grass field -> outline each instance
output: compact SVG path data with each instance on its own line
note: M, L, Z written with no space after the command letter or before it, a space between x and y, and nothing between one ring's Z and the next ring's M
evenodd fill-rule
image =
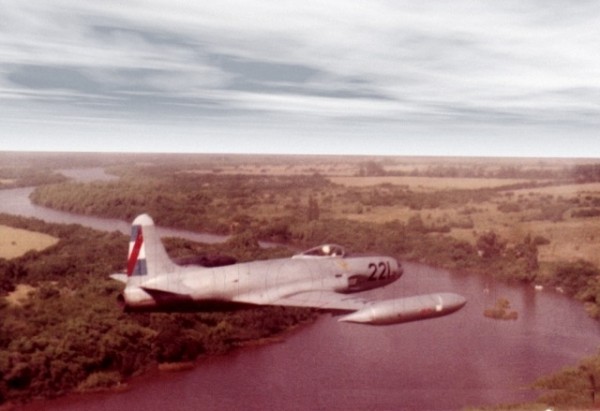
M331 182L349 187L365 187L383 184L391 184L401 186L405 186L414 191L430 191L450 189L469 189L492 188L521 183L526 183L530 180L518 179L469 178L422 177L400 176L383 176L381 177L329 177Z
M59 239L45 234L11 227L0 225L0 258L10 259L18 257L31 250L42 250L57 243Z
M465 212L467 205L416 210L401 205L362 207L357 207L352 204L336 207L333 211L334 217L366 222L382 223L395 220L407 223L411 217L420 216L424 224L431 227L448 225L452 228L449 234L455 238L466 241L474 245L480 235L488 231L494 231L504 240L513 245L521 242L528 236L534 237L540 236L550 240L550 244L539 247L539 261L544 262L573 261L579 259L584 259L600 266L599 244L600 240L600 217L586 218L573 218L570 213L578 207L573 204L584 203L585 198L595 198L600 196L600 182L586 184L569 184L507 191L501 190L487 201L468 203L469 213ZM398 177L330 177L331 181L349 187L363 188L386 183L403 186L414 192L432 192L450 189L465 189L494 188L528 181L515 179ZM540 205L559 204L570 203L569 209L559 221L541 220L535 216L540 213ZM519 207L520 211L514 212L499 212L498 205L510 203ZM472 222L473 228L455 228L464 225L465 220ZM535 203L535 208L528 208L527 202Z
M515 194L528 194L530 193L544 195L552 195L570 197L580 194L595 193L600 193L600 183L587 183L583 184L572 184L552 186L539 188L529 189L515 190Z
M551 241L549 245L539 246L539 260L544 262L563 261L572 261L578 259L584 259L600 266L600 254L599 250L600 232L600 218L575 219L567 218L563 221L554 222L550 221L522 221L522 217L527 211L520 213L504 213L498 212L495 205L490 203L481 203L477 205L478 212L471 213L469 217L473 223L473 228L464 229L460 228L453 228L449 234L453 237L466 241L474 245L481 234L491 230L495 232L502 238L512 244L520 243L528 234L532 237L541 236ZM432 226L448 223L452 225L466 218L457 208L423 210L419 211L411 210L405 207L375 207L360 214L354 213L344 215L344 217L358 221L381 223L396 220L406 223L413 216L420 215L425 225Z

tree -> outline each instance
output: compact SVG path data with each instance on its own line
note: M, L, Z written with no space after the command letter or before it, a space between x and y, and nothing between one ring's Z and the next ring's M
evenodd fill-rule
M16 284L25 277L27 276L27 270L20 264L2 259L0 259L0 294L6 292L10 292L14 291Z
M361 163L359 171L359 176L382 176L386 175L386 171L381 164L374 161L369 161L367 162Z
M318 202L312 195L310 197L309 195L308 208L308 214L307 212L308 221L312 221L317 220L319 219L320 213Z
M481 235L477 240L476 246L482 258L487 259L494 258L500 256L506 247L506 242L501 240L497 234L493 231L489 231Z
M427 230L423 221L420 214L416 214L412 216L408 219L407 225L407 229L412 232L422 233L426 233L428 231Z
M559 264L555 270L553 278L554 285L562 287L567 294L574 295L586 290L591 283L590 281L600 275L600 270L595 265L590 262L581 259L577 261Z

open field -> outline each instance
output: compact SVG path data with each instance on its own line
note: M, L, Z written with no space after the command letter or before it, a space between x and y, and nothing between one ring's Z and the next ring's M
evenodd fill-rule
M428 177L398 176L384 176L354 177L330 177L329 180L336 184L340 184L349 187L363 187L374 186L384 184L391 184L405 187L415 191L428 191L458 189L470 189L493 188L516 184L527 183L531 180L521 179L478 178Z
M558 222L541 221L521 222L506 219L506 222L499 224L481 222L489 215L493 219L494 213L482 214L479 218L480 222L475 221L475 229L452 229L451 234L455 238L465 240L472 244L476 242L478 235L488 230L492 230L511 244L515 244L521 241L528 235L532 237L541 236L549 240L551 244L538 246L539 252L538 258L540 262L574 261L580 259L587 260L600 267L600 256L598 252L600 237L600 218L586 219L585 221L569 220Z
M59 239L46 234L0 225L0 258L10 259L18 257L32 250L42 250L57 243Z
M539 257L540 261L572 261L578 259L585 259L600 267L600 255L599 251L600 233L600 218L591 218L583 221L571 220L557 223L545 222L526 223L524 226L530 229L531 232L538 233L552 241L549 245L539 247Z
M541 236L549 240L551 244L539 246L539 261L544 262L573 261L579 259L584 259L600 266L600 255L598 251L600 246L600 217L581 219L566 218L562 221L522 221L526 212L518 214L504 213L498 211L495 205L482 203L477 205L477 211L472 213L467 217L462 213L460 208L436 209L416 211L403 207L377 207L361 213L347 213L345 217L356 221L381 223L397 220L406 223L414 216L420 216L426 226L433 226L447 224L451 226L464 224L465 218L472 222L473 228L452 228L449 235L457 239L466 241L474 245L481 234L490 231L494 231L503 239L512 245L519 243L528 235L532 237Z
M27 284L18 284L15 289L15 290L10 293L6 296L6 300L10 305L15 306L19 306L28 300L31 292L35 291L34 287Z
M532 238L539 236L549 240L550 244L539 246L539 261L550 263L583 259L600 266L600 254L598 250L600 238L600 217L576 218L573 214L584 209L593 209L600 204L600 183L568 184L512 190L497 190L488 200L430 208L412 209L402 204L393 204L386 206L357 206L349 202L331 209L335 217L364 222L384 223L397 220L406 224L412 218L419 217L427 227L438 227L446 225L451 228L448 235L475 245L480 235L491 230L510 245L521 243L528 235ZM385 176L381 177L330 177L331 181L349 187L371 189L381 184L388 183L416 192L432 193L450 190L474 190L488 188L492 189L530 181L523 179L453 178L429 177L406 177ZM543 216L544 210L558 208L553 216Z
M600 194L600 183L586 183L582 184L571 184L559 185L529 189L514 190L517 195L521 194L526 195L530 193L542 195L568 196L573 197L579 194L589 194L591 193Z

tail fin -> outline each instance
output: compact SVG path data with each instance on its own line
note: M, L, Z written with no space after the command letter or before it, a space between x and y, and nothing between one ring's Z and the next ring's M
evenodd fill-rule
M153 221L151 217L146 214L142 214L135 218L133 222L129 247L127 266L127 274L128 280L138 276L152 276L171 272L175 271L176 266L169 257L160 239Z

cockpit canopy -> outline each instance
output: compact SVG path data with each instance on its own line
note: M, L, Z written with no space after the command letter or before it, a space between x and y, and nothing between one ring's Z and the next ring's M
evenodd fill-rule
M335 244L325 244L310 249L295 255L291 258L327 258L336 257L343 258L346 254L345 250L342 246Z

